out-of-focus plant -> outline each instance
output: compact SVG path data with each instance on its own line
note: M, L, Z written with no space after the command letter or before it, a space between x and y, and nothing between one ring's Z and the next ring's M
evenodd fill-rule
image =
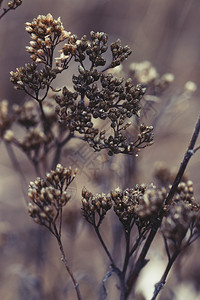
M24 66L10 72L11 80L16 90L22 90L29 98L26 102L20 105L14 104L10 110L5 100L0 103L0 136L7 146L11 158L16 167L18 167L13 145L23 151L31 162L38 177L34 182L30 182L28 194L30 201L28 205L29 214L35 222L47 228L56 238L62 255L62 259L71 278L76 291L77 299L82 299L81 290L72 272L66 257L61 237L63 213L63 208L70 201L70 195L67 191L77 172L72 173L71 167L67 168L61 165L63 149L71 139L76 138L86 142L96 152L106 149L109 156L122 153L134 156L142 149L153 144L153 126L140 121L141 117L148 112L148 105L157 101L168 86L173 80L173 74L164 74L161 78L149 62L131 64L130 71L132 79L116 78L114 74L124 60L130 56L131 52L129 46L122 46L120 39L108 46L108 35L103 32L90 32L89 38L85 35L79 39L76 35L65 30L60 18L54 19L52 15L40 15L31 22L26 22L26 30L31 36L30 46L25 47L32 61ZM164 285L168 274L174 262L180 253L199 237L200 218L199 205L193 194L193 183L189 180L183 181L183 174L191 157L200 148L195 146L200 131L200 118L197 123L188 148L175 179L170 181L169 171L157 172L157 176L161 184L157 186L153 184L138 184L134 187L125 189L117 188L106 194L102 193L94 195L84 187L82 191L82 210L84 218L93 228L104 250L110 261L110 270L103 279L104 299L108 296L105 285L108 278L114 273L118 276L120 300L130 299L132 291L134 292L139 274L148 262L147 254L158 231L162 234L168 260L166 269L160 281L156 284L153 299L155 299ZM123 245L115 245L123 250L123 262L119 256L114 258L99 229L111 210L115 213L124 233L124 240ZM55 88L54 81L60 74L64 74L73 62L77 64L77 74L72 76L73 88L69 87ZM23 139L18 138L12 127L15 123L23 129L24 135ZM112 57L110 61L105 60L104 54L107 50L111 52ZM42 179L41 174L51 169L56 169L46 173L46 179ZM62 45L59 56L56 50ZM102 124L106 124L108 129L102 129Z

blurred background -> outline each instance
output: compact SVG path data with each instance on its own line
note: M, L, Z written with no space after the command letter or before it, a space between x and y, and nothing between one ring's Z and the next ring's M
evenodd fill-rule
M120 172L120 164L118 159L110 161L104 154L98 156L86 145L78 149L66 152L67 157L63 158L64 162L80 168L78 180L71 188L76 202L76 208L80 208L80 190L84 185L96 192L108 192L122 183L124 188L135 184L136 178L138 182L152 182L155 162L162 161L172 168L177 169L185 152L199 114L199 89L189 100L181 101L185 83L192 80L200 87L200 2L196 0L124 0L56 0L26 0L15 11L11 11L0 20L0 100L7 99L11 104L20 102L25 98L24 94L13 89L13 85L9 82L10 72L30 61L25 49L29 43L30 37L25 31L25 22L30 22L40 14L50 13L56 18L60 17L66 30L76 34L80 37L84 34L88 35L91 30L108 32L110 43L120 38L123 45L128 44L134 52L124 64L125 71L131 62L140 62L148 59L156 68L159 74L169 72L174 74L175 80L164 99L172 97L172 104L155 127L155 144L151 147L142 151L136 159L131 170L133 178L126 179ZM9 160L7 151L1 142L0 149L0 299L11 300L53 299L51 300L75 299L72 291L65 282L67 276L60 260L60 256L54 240L45 229L34 224L28 215L25 203L23 199L23 189L26 193L27 182L22 182ZM71 218L66 217L66 232L64 239L68 256L71 261L74 270L81 270L79 277L85 289L85 299L97 299L93 286L96 285L98 289L106 269L107 263L103 252L97 244L96 238L89 230L88 226L83 226L84 220L79 222L80 217L72 204L70 213ZM199 299L200 266L197 242L183 258L174 273L159 299L186 299L195 300ZM147 300L151 298L153 286L159 279L162 272L163 259L162 254L157 254L152 250L148 256L154 257L153 265L149 266L149 271L143 274L140 286L144 293ZM197 199L200 191L199 180L200 153L197 152L191 161L187 170L188 177L193 180L195 192ZM29 164L23 155L17 152L18 158L27 180L32 180L36 177ZM58 85L63 86L70 78L62 78ZM158 114L161 104L152 112L153 118ZM7 6L7 1L3 1L1 9ZM110 180L104 180L105 174L109 175ZM113 295L112 300L119 298Z

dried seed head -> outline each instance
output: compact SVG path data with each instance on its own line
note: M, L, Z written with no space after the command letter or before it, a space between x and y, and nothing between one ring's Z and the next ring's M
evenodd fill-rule
M34 182L30 182L29 186L28 195L31 201L28 206L28 210L31 217L38 223L45 226L50 227L52 222L55 222L63 206L67 204L71 197L67 190L68 186L74 180L74 175L72 176L71 168L66 168L59 164L56 166L56 170L50 172L46 174L46 181L38 177Z

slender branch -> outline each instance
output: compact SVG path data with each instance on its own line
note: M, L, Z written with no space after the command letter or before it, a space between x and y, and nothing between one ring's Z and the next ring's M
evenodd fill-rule
M147 239L145 243L137 261L127 281L127 289L126 296L127 298L131 291L133 286L136 281L141 270L146 264L148 262L145 258L148 251L155 236L161 224L161 219L157 219L157 223L155 223L151 230Z
M79 285L74 276L70 268L67 260L65 254L61 240L60 236L59 235L55 235L61 252L62 256L61 260L62 260L64 264L66 269L72 280L74 287L76 291L77 297L78 300L82 300L81 294L79 289Z
M3 8L3 12L0 16L0 21L2 19L4 15L8 13L9 11L14 10L19 6L19 5L15 7L14 6L12 7L7 8ZM1 2L3 1L0 1L0 5L1 7Z
M180 182L184 172L187 166L189 161L192 156L199 148L198 146L195 150L194 147L199 134L200 128L200 115L196 124L194 132L191 139L190 143L186 152L183 160L181 163L179 170L166 199L165 204L169 205L172 201L172 199L177 189L178 185Z
M125 235L126 245L126 249L124 261L122 273L124 274L124 277L128 266L128 264L130 257L130 230L126 231L125 229Z
M155 286L155 288L153 296L151 299L151 300L155 300L157 297L159 293L164 286L166 282L166 279L171 268L173 264L180 252L181 251L180 248L176 250L173 254L168 263L163 275L161 279Z
M105 251L111 262L113 267L118 270L118 269L115 265L114 261L105 243L104 242L102 237L99 231L99 228L96 226L94 226L95 230L96 233L103 247L103 248Z

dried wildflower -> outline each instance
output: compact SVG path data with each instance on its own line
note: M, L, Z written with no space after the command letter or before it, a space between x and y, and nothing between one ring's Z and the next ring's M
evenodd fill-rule
M45 226L49 228L52 232L56 234L54 225L56 221L62 212L62 208L67 204L71 197L67 190L68 187L75 177L77 172L76 168L73 174L71 167L67 168L63 167L61 164L57 164L56 170L50 172L46 174L46 179L37 178L34 182L30 182L28 191L28 195L31 201L28 205L29 214L33 219L37 223Z
M136 211L138 215L139 218L146 221L152 220L155 216L155 220L163 211L164 203L164 201L167 195L167 192L165 188L160 189L156 188L157 187L153 185L149 185L147 189L145 190L144 195L140 198L138 207L137 207Z
M182 242L185 237L188 230L192 231L191 232L186 243L191 243L194 236L197 234L198 228L199 205L196 201L194 197L193 190L193 183L190 179L186 182L180 182L178 186L177 191L173 199L172 204L168 207L166 211L167 213L164 218L162 225L162 232L165 239L170 241L176 247L180 247Z
M31 54L31 58L37 63L43 63L47 65L52 66L53 54L55 47L61 42L65 40L70 37L70 32L65 31L62 23L59 17L56 21L50 13L45 16L44 15L40 15L31 22L26 22L26 31L31 35L32 41L30 41L30 46L26 47L27 52Z
M40 90L48 89L51 83L56 77L57 73L61 72L57 69L52 69L48 66L46 66L42 69L38 69L38 65L34 62L30 64L26 64L25 67L20 67L16 69L16 72L11 71L10 74L11 76L10 81L15 85L15 89L20 90L24 90L27 94L32 95L36 100L40 100L38 98Z
M152 144L153 138L153 134L152 133L153 127L142 124L140 127L140 132L137 138L134 142L129 142L125 134L126 129L132 124L125 119L140 115L140 101L146 90L139 85L134 86L129 78L123 85L123 79L114 78L111 74L105 75L94 68L93 71L85 71L79 69L80 75L78 76L73 76L73 80L75 92L69 91L66 87L63 89L62 96L56 96L56 102L61 106L57 110L61 121L67 125L72 135L76 132L84 135L84 138L95 151L99 151L103 149L108 149L111 156L114 153L123 153L132 154L135 150ZM94 119L109 120L112 133L104 130L99 130L95 125ZM101 88L94 82L100 79ZM81 95L86 95L84 100Z
M99 227L108 210L110 210L112 206L112 203L111 199L110 194L106 195L104 193L100 194L96 194L95 196L85 188L83 188L82 193L82 206L83 214L87 221L93 225L97 227ZM99 216L98 221L96 217L96 216Z
M162 232L165 238L168 239L176 245L180 245L192 223L194 219L195 214L193 210L191 205L189 203L182 201L180 201L171 207L166 218L164 218L162 226Z
M131 225L137 218L135 211L136 208L139 203L139 199L141 195L146 187L142 186L141 190L138 186L138 189L127 189L123 191L119 188L116 189L111 192L111 196L114 203L113 208L120 221L123 225L125 228L129 228Z
M136 184L135 189L127 189L123 191L118 188L111 192L111 196L114 203L113 207L115 212L119 218L120 222L122 223L125 228L130 228L136 222L139 230L141 227L146 226L147 222L152 221L154 217L156 218L161 212L164 204L164 200L166 196L166 189L159 190L152 184L150 185L142 184L137 186Z
M132 52L129 46L127 45L123 47L121 44L121 40L119 38L116 42L112 43L110 47L112 52L113 59L112 60L111 67L113 67L113 68L120 65Z

